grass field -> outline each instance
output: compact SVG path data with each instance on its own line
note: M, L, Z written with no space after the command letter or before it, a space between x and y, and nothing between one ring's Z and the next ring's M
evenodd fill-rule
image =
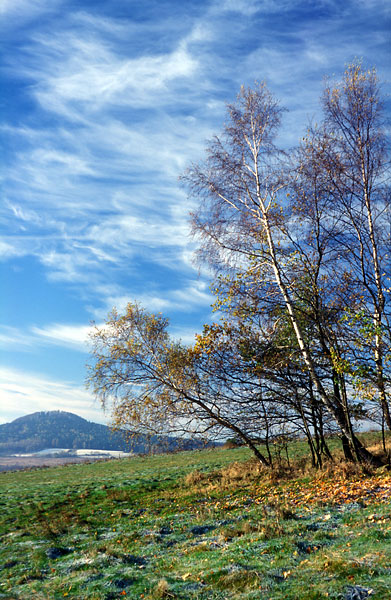
M0 474L0 512L1 518L0 598L34 600L69 598L95 600L176 598L181 599L327 599L360 600L369 597L381 600L391 598L391 476L386 470L367 475L342 463L318 474L303 466L302 471L296 466L294 473L280 472L271 475L259 469L245 448L208 450ZM298 444L290 451L302 465L305 446Z

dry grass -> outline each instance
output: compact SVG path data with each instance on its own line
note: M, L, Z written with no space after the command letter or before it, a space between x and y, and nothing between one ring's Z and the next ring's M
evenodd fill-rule
M191 472L185 476L184 481L186 486L197 486L200 484L205 482L208 478L209 477L205 474L197 470L192 472Z
M280 462L271 469L263 466L254 458L241 462L235 462L219 470L207 473L196 470L185 476L184 481L187 488L193 488L193 492L211 493L229 491L236 489L252 488L261 482L275 486L285 481L290 481L302 477L319 480L329 480L335 478L346 480L358 479L376 474L376 470L371 464L358 464L347 462L341 454L336 453L335 460L325 461L321 470L313 467L309 458L301 457L289 464ZM286 507L274 508L279 513L275 516L284 520L291 518Z
M170 591L169 585L166 579L161 579L157 584L154 589L151 595L151 598L156 599L164 599L175 598L175 594Z
M259 477L262 469L260 463L254 460L243 462L235 462L220 471L221 475L220 483L221 487L230 487L239 485L243 487L249 484Z
M232 540L239 537L253 533L257 533L258 534L262 533L263 527L260 523L245 522L237 526L232 526L222 529L219 538L220 543L224 543Z
M255 571L240 569L240 570L225 574L222 575L217 581L217 587L223 590L228 590L242 592L246 590L252 590L260 587L261 581L260 575Z
M384 464L390 466L391 464L391 450L390 441L389 437L386 441L386 448L387 452L384 451L383 444L381 440L368 446L367 449L376 456L381 459Z
M329 479L336 477L347 480L367 475L375 475L375 470L370 464L360 464L348 462L344 459L342 459L326 462L322 469L316 473L318 479Z
M262 468L258 461L253 459L243 462L235 462L228 466L220 470L207 473L204 473L197 470L192 472L185 476L184 481L185 485L210 491L215 490L222 490L240 486L242 488L246 487L251 484L261 476Z
M381 440L379 440L379 441L368 446L367 448L370 452L375 454L377 455L381 455L384 451L383 444Z

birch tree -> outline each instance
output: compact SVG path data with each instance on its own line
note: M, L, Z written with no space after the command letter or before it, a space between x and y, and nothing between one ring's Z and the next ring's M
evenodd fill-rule
M331 192L344 221L350 240L349 262L356 277L356 284L363 296L363 306L371 312L373 326L372 334L367 327L367 336L373 340L372 349L375 369L374 382L387 427L391 430L391 416L389 402L389 378L386 374L386 365L389 352L390 336L390 289L391 263L388 246L390 218L389 160L385 130L384 109L380 93L380 86L375 69L365 70L360 63L348 66L340 83L326 86L323 98L325 120L322 134L328 143L323 145L324 153L318 157L326 168Z
M260 84L254 89L241 89L237 103L228 107L228 122L221 137L215 137L207 149L204 163L191 167L185 177L192 193L201 199L200 207L193 217L193 229L201 244L203 256L209 254L217 268L240 269L244 262L251 260L256 266L261 280L268 282L270 295L277 295L287 314L303 362L319 399L332 415L350 448L350 455L358 460L374 460L370 453L362 446L354 433L346 408L334 391L331 395L321 381L311 344L305 339L300 322L296 299L300 277L294 272L297 266L296 249L292 247L288 233L290 224L284 213L286 204L284 195L289 188L282 160L282 154L276 147L274 142L280 121L282 111L264 84Z

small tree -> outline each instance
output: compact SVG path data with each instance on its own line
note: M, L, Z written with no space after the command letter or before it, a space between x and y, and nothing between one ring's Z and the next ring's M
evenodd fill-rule
M217 341L212 352L209 347L205 353L201 341L197 348L188 348L170 339L167 329L169 321L162 316L148 313L136 304L128 304L125 314L120 315L114 310L103 327L95 329L91 337L93 360L89 367L88 384L104 406L112 412L114 428L128 428L130 434L168 434L193 435L220 438L225 431L240 437L264 466L270 463L259 450L253 440L254 429L259 435L261 427L254 403L248 399L248 376L234 364L230 364L226 348L219 352Z

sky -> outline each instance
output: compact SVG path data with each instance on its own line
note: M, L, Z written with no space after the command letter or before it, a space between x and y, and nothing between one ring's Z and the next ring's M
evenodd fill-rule
M199 270L193 259L194 243L189 234L188 213L196 207L177 179L192 161L202 160L207 140L223 129L226 103L234 101L241 86L263 80L286 109L279 142L288 149L300 140L309 121L316 121L325 76L340 78L347 64L360 58L367 67L376 66L385 94L390 93L390 4L388 0L113 0L0 0L0 298L0 424L36 411L65 410L102 424L110 421L85 386L88 345L86 341L92 322L100 324L115 305L121 312L129 301L137 301L152 312L161 312L170 318L172 335L190 343L203 324L212 320L208 274Z

